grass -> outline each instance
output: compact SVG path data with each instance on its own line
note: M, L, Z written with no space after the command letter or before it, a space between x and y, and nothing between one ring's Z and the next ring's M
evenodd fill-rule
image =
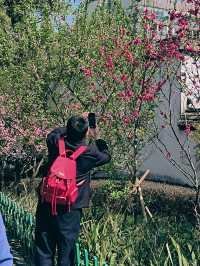
M196 228L188 221L184 215L178 217L160 216L158 215L154 216L154 221L150 221L146 224L140 219L135 223L132 216L125 217L123 214L114 214L108 211L99 219L88 219L91 218L87 213L84 218L85 221L82 225L82 230L80 240L83 246L87 246L90 251L99 256L100 260L103 261L103 258L107 258L108 264L111 265L128 265L132 266L143 265L154 265L163 266L168 259L169 251L174 264L179 266L178 261L179 258L176 249L179 244L181 250L181 254L187 258L188 262L186 265L193 265L193 259L190 249L194 251L196 261L200 261L200 251L199 240L196 234ZM173 264L165 264L169 266Z
M147 223L143 222L137 204L135 207L138 215L136 220L131 213L125 213L123 207L119 213L119 206L125 204L123 198L123 193L118 193L119 189L110 184L95 189L93 200L93 207L84 211L82 222L82 228L79 240L82 247L86 247L90 252L90 256L97 255L100 261L100 265L106 259L109 266L166 266L170 265L179 266L198 266L200 261L200 239L195 217L192 210L193 205L191 200L193 196L191 190L176 187L157 184L157 189L152 183L148 183L148 187L144 188L145 200L153 215L153 219L149 218ZM33 214L35 213L37 197L35 193L31 193L16 197L14 193L7 191L10 197L15 200L22 206ZM117 190L117 194L112 192Z

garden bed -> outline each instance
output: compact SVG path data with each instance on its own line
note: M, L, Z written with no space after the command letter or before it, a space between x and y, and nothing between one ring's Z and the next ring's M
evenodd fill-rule
M108 266L110 261L120 261L121 265L133 266L134 265L151 265L150 262L153 261L155 265L162 265L167 259L169 255L167 250L168 244L175 266L179 258L176 250L177 246L172 243L171 236L181 248L181 256L185 256L189 262L194 262L188 248L192 246L195 253L195 260L200 260L200 238L193 210L192 200L194 199L195 194L190 188L148 181L145 181L142 188L146 205L148 206L153 215L153 220L148 217L148 223L144 225L139 211L138 219L134 221L132 214L125 218L124 213L119 211L116 207L116 203L120 204L124 201L121 195L118 200L111 197L108 188L112 188L119 182L102 180L92 180L93 198L92 209L86 209L83 216L81 233L79 241L82 247L87 247L90 253L99 257L101 261L107 257ZM36 195L33 193L26 195L17 196L11 193L6 192L9 196L34 215L36 203ZM16 266L29 265L22 262L27 258L20 249L18 242L11 240L11 244L13 251ZM130 257L125 262L122 262L126 255ZM97 198L101 201L101 205L94 205L98 202ZM105 202L105 196L108 198ZM185 264L189 266L194 264Z
M165 183L150 181L144 181L142 188L145 193L153 193L165 195L170 198L174 198L174 199L178 197L190 198L194 198L195 194L193 190L191 188L187 187L180 186L176 185L173 185ZM91 185L92 188L95 189L103 186L107 181L108 180L102 179L98 180L92 180Z
M160 215L174 215L174 213L180 214L184 214L189 218L193 217L194 213L193 211L194 207L193 203L195 199L195 192L190 188L176 185L172 185L164 183L149 181L144 181L142 185L142 190L145 202L148 207L152 213L156 213ZM126 197L126 192L122 192L120 182L116 181L111 181L107 186L106 184L110 181L102 180L93 180L91 185L94 193L92 198L94 202L98 205L105 204L106 202L114 208L117 209L121 206L123 210L127 205ZM115 197L114 193L111 191L113 190L117 191L117 188L119 192L119 196ZM134 202L134 197L132 201Z

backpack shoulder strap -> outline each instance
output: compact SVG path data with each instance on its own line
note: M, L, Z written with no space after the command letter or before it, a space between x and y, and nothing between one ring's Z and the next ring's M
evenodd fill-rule
M70 157L74 160L76 160L80 155L86 151L87 147L88 146L80 146Z
M59 154L61 156L66 157L65 145L64 138L62 137L58 140Z

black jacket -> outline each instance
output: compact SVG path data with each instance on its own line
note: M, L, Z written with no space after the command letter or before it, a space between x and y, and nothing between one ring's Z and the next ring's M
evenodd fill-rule
M89 205L90 193L91 195L90 186L90 171L94 168L103 165L107 163L111 160L111 157L108 150L108 147L105 141L101 139L96 140L94 145L87 145L84 139L78 143L71 143L67 140L66 131L65 127L62 128L57 128L50 133L47 137L48 156L48 160L47 171L57 157L59 153L57 143L58 139L62 136L66 137L65 138L65 146L70 149L74 151L80 146L87 146L87 150L81 155L77 159L77 182L78 182L84 179L86 181L79 188L78 196L75 203L71 207L71 209L75 209L79 208L88 207Z

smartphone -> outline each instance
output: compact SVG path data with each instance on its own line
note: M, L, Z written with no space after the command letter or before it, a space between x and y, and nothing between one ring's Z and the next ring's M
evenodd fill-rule
M89 128L96 128L96 117L95 113L90 113L88 114Z

